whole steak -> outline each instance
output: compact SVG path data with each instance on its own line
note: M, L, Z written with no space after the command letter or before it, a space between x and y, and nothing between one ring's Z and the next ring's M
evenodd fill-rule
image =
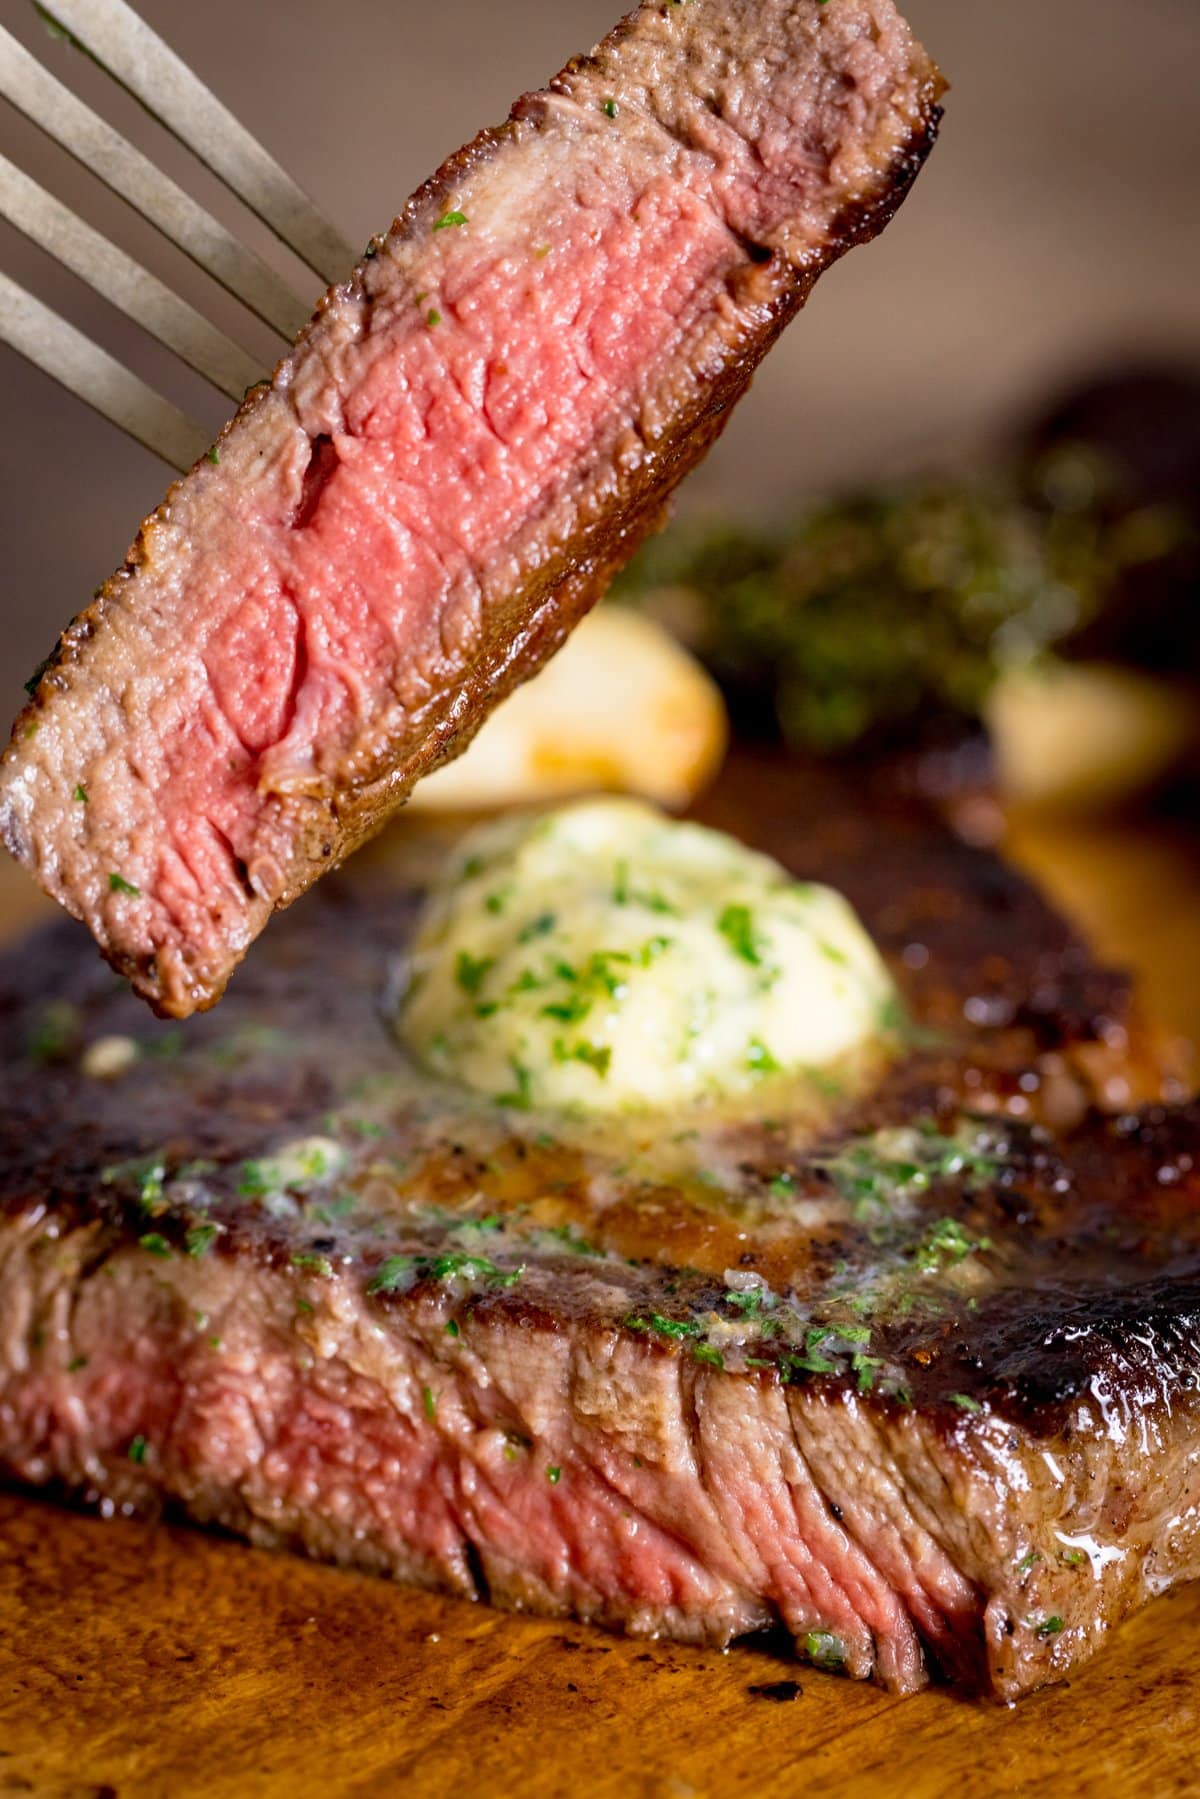
M220 1012L183 1028L156 1024L60 926L0 961L0 1471L111 1510L168 1507L251 1538L496 1603L711 1644L781 1623L815 1663L908 1692L934 1671L1007 1699L1068 1672L1131 1608L1200 1570L1200 1114L1146 1103L1156 1072L1138 1062L1123 982L1103 972L1018 876L892 798L877 807L783 769L738 767L715 799L715 816L760 795L757 840L795 870L843 887L890 959L918 1027L911 1048L867 1101L830 1101L829 1115L716 1127L702 1116L586 1127L468 1094L416 1071L386 1031L380 1008L415 900L368 857L280 924Z

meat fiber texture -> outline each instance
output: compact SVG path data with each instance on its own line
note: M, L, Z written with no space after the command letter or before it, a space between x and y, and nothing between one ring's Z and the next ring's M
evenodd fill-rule
M641 6L606 39L443 166L347 279L327 293L292 351L142 529L124 564L64 634L0 763L0 833L51 894L90 928L106 956L160 1012L180 1017L213 1004L263 924L377 829L425 771L463 748L488 711L547 658L662 514L672 488L713 442L761 356L832 260L886 223L917 171L935 132L940 78L888 0L678 0Z
M1069 1673L1126 1613L1200 1569L1200 1114L1152 1102L1154 1069L1139 1070L1127 996L1018 877L894 798L870 810L829 784L740 765L716 797L714 816L758 791L770 828L760 840L801 875L835 879L854 899L892 963L914 1022L911 1046L871 1092L816 1117L773 1093L771 1120L606 1120L600 1131L471 1096L412 1068L378 1010L413 898L365 860L279 924L223 1008L183 1029L153 1022L61 925L0 961L0 1471L113 1512L170 1510L278 1546L500 1605L709 1645L781 1626L810 1661L908 1693L935 1672L1005 1700Z

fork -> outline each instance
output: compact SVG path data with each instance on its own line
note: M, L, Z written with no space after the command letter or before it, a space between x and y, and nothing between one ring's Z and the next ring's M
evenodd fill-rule
M300 187L125 0L40 0L36 7L49 33L81 49L209 169L328 285L348 275L356 254ZM295 337L312 310L259 254L248 247L58 79L11 33L0 25L0 93L139 213L287 343ZM265 375L260 356L252 354L7 159L0 155L0 215L73 272L228 397L237 401ZM207 451L212 433L0 270L0 339L182 473Z

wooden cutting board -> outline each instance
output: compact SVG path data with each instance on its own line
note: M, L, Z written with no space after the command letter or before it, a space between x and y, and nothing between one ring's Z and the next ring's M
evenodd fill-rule
M743 1795L989 1799L998 1794L1194 1794L1200 1791L1200 1585L1146 1608L1078 1678L1007 1711L935 1690L904 1701L805 1669L754 1647L719 1653L624 1641L576 1625L526 1621L191 1532L84 1518L20 1496L0 1495L0 1792L78 1799L340 1795L488 1796L686 1799ZM1015 824L1009 846L1089 932L1101 953L1124 960L1141 974L1150 1012L1172 1031L1200 1037L1200 843L1140 828ZM0 935L48 910L6 861L0 864Z

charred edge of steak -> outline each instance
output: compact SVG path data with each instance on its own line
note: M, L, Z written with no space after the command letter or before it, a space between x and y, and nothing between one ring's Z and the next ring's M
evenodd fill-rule
M172 956L169 974L157 952L132 953L118 942L104 941L101 950L161 1016L179 1016L214 1005L269 912L285 907L379 830L415 782L435 765L465 750L490 708L536 670L599 596L644 538L662 525L674 486L710 449L775 336L803 305L817 278L848 250L878 234L898 209L935 141L940 120L941 78L931 74L924 87L924 114L907 145L875 187L838 216L819 253L797 268L779 254L748 244L752 267L746 281L760 311L757 335L746 339L711 384L700 411L679 414L634 470L617 469L610 504L549 562L490 619L482 642L463 676L412 718L417 750L398 764L385 754L344 791L307 804L294 815L293 854L270 903L265 906L246 888L250 910L263 916L230 952L220 979L186 942ZM98 590L98 598L64 633L16 725L7 756L14 754L52 692L69 687L70 674L101 627L108 604L125 594L152 553L154 526L170 512L174 487L156 513L144 523L123 567ZM408 203L396 227L424 218L465 172L496 155L522 114L519 102L508 125L485 131L447 162ZM367 299L362 262L348 285L325 296L315 318L338 291ZM19 858L28 854L10 826L8 845ZM236 416L262 402L263 395L255 390ZM264 796L264 806L284 804Z
M959 1035L898 1065L890 1084L793 1153L778 1122L743 1129L721 1188L684 1177L648 1185L609 1157L593 1192L585 1153L486 1108L482 1134L445 1086L416 1089L416 1119L362 1085L398 1064L377 1001L412 907L381 858L322 888L274 933L226 1009L175 1031L153 1025L61 925L0 958L0 1310L0 1462L11 1478L134 1510L167 1509L250 1537L508 1605L695 1641L722 1642L780 1621L817 1663L909 1692L930 1667L1006 1699L1065 1673L1144 1598L1200 1571L1193 1490L1200 1335L1200 1105L1085 1119L1066 1137L1006 1118L963 1121L953 1067L979 1065L988 1044L1007 1079L1035 1066L1036 1042L961 1017L1000 950L1011 985L1085 968L1072 936L1019 877L999 883L992 857L953 843L921 807L857 803L826 773L733 764L712 809L755 791L755 837L801 873L838 878L896 957L918 932L929 967L906 973L917 1016L957 1005ZM346 1152L311 1191L263 1170L283 1139L318 1134ZM123 1079L89 1079L79 1053L101 1035L137 1032L140 1060ZM640 1238L620 1237L617 1215L645 1200ZM729 1252L711 1251L713 1221L730 1225Z
M427 1271L401 1296L378 1286L387 1261L348 1269L333 1240L230 1228L200 1260L179 1232L184 1220L99 1208L13 1209L0 1236L0 1277L9 1323L0 1461L16 1478L138 1511L166 1508L250 1537L516 1607L716 1644L781 1621L817 1664L911 1692L927 1666L1008 1699L1069 1670L1127 1610L1200 1566L1194 1534L1178 1527L1193 1495L1200 1288L1197 1270L1120 1292L1053 1287L1014 1302L1007 1325L1037 1337L1043 1365L1065 1345L1052 1395L1037 1364L1033 1413L1016 1404L1029 1371L1004 1352L986 1387L942 1369L902 1403L823 1371L766 1366L735 1373L702 1356L680 1327L723 1296L679 1271L547 1259L525 1271ZM1197 1118L1161 1121L1195 1143ZM613 1320L611 1289L639 1314ZM986 1356L998 1340L965 1323ZM676 1328L648 1327L660 1306Z
M627 527L625 510L635 493L623 494L606 526L609 554L600 556L596 590L587 601L563 610L572 623L583 613L644 540L665 522L669 496L680 476L668 473L683 452L685 472L701 460L724 427L734 403L777 334L802 307L820 276L850 250L874 239L896 215L936 143L945 109L936 102L947 86L941 79L928 85L928 113L878 190L843 210L831 232L827 250L815 266L797 271L772 252L765 252L760 266L783 277L771 328L752 360L726 373L725 387L708 408L709 431L692 455L685 446L700 423L680 426L676 441L664 446L657 495L639 505ZM77 615L30 678L30 697L14 725L9 750L15 748L38 712L43 686L49 691L63 687L62 671L78 664L103 621L108 602L118 598L148 559L146 535L170 507L172 494L189 477L182 475L172 483L160 507L143 522L120 567L98 587L92 604ZM453 193L457 181L478 163L494 156L512 127L486 127L472 142L452 155L410 198L392 227L395 231ZM334 295L346 293L366 299L363 277L367 264L359 262L349 279L323 294L314 311L314 323ZM261 403L270 384L266 381L251 390L221 432L222 438L238 419ZM440 754L433 747L411 766L415 781ZM503 688L506 695L523 677L518 663ZM379 824L359 828L349 847L368 838ZM468 741L455 734L453 754L461 753ZM489 684L483 672L474 676L480 687ZM277 370L295 352L290 350L276 366ZM279 901L280 908L290 904L294 894ZM363 798L363 809L372 811L370 799ZM563 566L560 579L569 579ZM587 581L586 571L575 577Z
M928 1413L952 1440L975 1412L1008 1420L1039 1441L1070 1436L1079 1401L1093 1401L1101 1387L1127 1422L1158 1411L1170 1390L1185 1394L1200 1378L1200 1101L1176 1108L1153 1107L1115 1120L1094 1118L1064 1146L1034 1128L1008 1126L1004 1165L983 1181L944 1179L929 1192L923 1217L969 1234L1002 1273L980 1296L936 1284L937 1305L910 1308L900 1287L872 1309L854 1308L845 1320L869 1319L871 1350L904 1370L900 1390L863 1379L845 1358L829 1369L802 1365L774 1335L753 1344L758 1361L730 1371L743 1380L804 1386L898 1416ZM234 1164L204 1203L150 1201L96 1166L96 1145L77 1139L69 1156L51 1158L49 1170L8 1166L0 1194L0 1215L12 1222L52 1225L52 1235L87 1232L96 1261L152 1238L146 1253L244 1262L298 1282L333 1278L385 1314L436 1303L447 1313L552 1334L566 1327L636 1334L651 1356L687 1355L715 1318L732 1325L746 1314L723 1279L662 1260L579 1254L503 1238L502 1263L480 1249L462 1254L471 1288L466 1295L438 1265L454 1221L389 1222L390 1237L354 1239L318 1205L275 1216L238 1195ZM860 1252L863 1231L853 1226L819 1246L822 1282ZM395 1240L413 1266L399 1288L386 1279ZM197 1145L189 1138L169 1160L185 1170ZM683 1327L675 1331L648 1324L654 1316ZM740 1264L754 1269L753 1247Z

